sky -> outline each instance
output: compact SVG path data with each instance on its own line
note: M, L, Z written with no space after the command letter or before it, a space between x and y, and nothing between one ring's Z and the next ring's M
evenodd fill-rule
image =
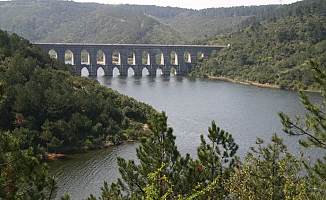
M241 6L243 5L247 6L252 5L259 5L278 4L282 3L283 4L288 4L299 1L297 0L75 0L73 1L80 2L95 2L107 4L128 4L149 5L166 6L186 8L199 9L215 7L224 7Z

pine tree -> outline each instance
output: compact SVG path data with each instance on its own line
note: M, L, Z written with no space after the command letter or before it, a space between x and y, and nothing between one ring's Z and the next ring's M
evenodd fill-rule
M326 72L321 70L321 68L314 61L310 61L312 68L316 72L315 81L320 85L321 89L322 95L324 99L320 105L314 104L310 101L307 94L302 90L298 91L303 104L308 112L305 116L303 123L300 116L298 116L293 120L288 116L281 112L279 114L282 123L284 127L283 131L291 136L305 136L308 138L299 140L299 143L303 146L307 148L315 148L326 149L326 115L325 111L326 99ZM317 158L315 165L306 164L306 168L308 172L309 182L314 189L315 187L316 196L319 198L326 198L326 157L321 158Z
M46 164L43 164L41 167L39 162L41 158L40 156L35 157L32 147L24 150L20 148L20 142L17 138L13 137L10 132L0 132L0 199L26 199L37 200L46 199L50 199L54 196L53 192L55 188L55 178L51 178L47 173L48 168Z
M229 175L233 170L235 162L235 155L239 145L236 144L232 135L222 129L216 125L215 121L212 121L212 126L208 130L209 134L208 135L209 141L211 144L207 143L202 134L201 137L201 144L197 150L197 154L199 159L199 163L197 167L197 171L200 175L199 178L200 178L199 182L205 187L209 184L213 182L218 177L218 183L215 189L211 191L206 198L221 198L229 193L224 189L224 180L228 179Z
M248 200L250 199L254 200L259 199L263 200L268 199L272 200L287 199L302 199L302 197L308 197L309 191L302 189L307 189L306 180L300 177L300 171L302 168L302 162L287 151L282 139L275 134L274 134L271 140L273 143L263 146L264 141L262 139L258 138L256 142L258 148L251 147L251 151L247 155L243 164L238 166L235 172L231 174L230 179L226 181L226 187L232 196L236 199Z
M184 194L191 191L189 191L188 187L195 188L192 186L183 185L187 182L183 180L189 166L191 159L188 154L184 159L179 152L175 143L176 138L173 134L173 129L167 126L167 118L164 112L154 115L148 125L153 134L149 137L141 137L141 145L136 150L140 165L133 160L126 161L124 158L118 157L119 172L120 172L122 179L119 178L117 183L113 183L110 189L106 186L104 186L107 196L101 198L115 199L120 198L139 199L147 194L145 190L146 186L154 184L154 185L158 190L158 196L161 197L169 190L170 185L161 180L164 176L172 183L174 192L167 198L171 199L178 196L178 194ZM163 162L164 166L157 175L159 181L154 181L147 176L152 173L161 168Z

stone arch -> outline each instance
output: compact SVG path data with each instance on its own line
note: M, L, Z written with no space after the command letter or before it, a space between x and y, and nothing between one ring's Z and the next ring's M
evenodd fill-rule
M97 58L97 64L104 65L105 65L106 61L105 63L105 53L101 50L100 49L97 53L96 60Z
M163 74L163 68L161 67L157 67L156 72L156 76L162 76Z
M48 50L50 51L48 52L50 57L53 58L57 59L58 58L57 53L54 49L50 49L52 50Z
M141 75L144 76L148 76L149 74L149 69L147 67L143 67Z
M121 65L121 56L119 51L113 51L112 54L112 64L117 65Z
M89 52L84 49L81 53L81 64L91 65L90 64L90 57Z
M158 65L164 65L164 56L163 52L159 52L155 55L156 61L155 63Z
M120 71L118 67L114 67L112 71L112 76L115 77L120 76Z
M103 67L98 67L97 71L96 75L97 73L97 76L105 76L105 72Z
M89 69L87 67L83 67L81 70L81 76L89 76L90 74Z
M127 76L135 76L135 69L133 67L129 67L127 71Z
M142 54L142 64L145 65L150 65L150 55L147 51L143 51Z
M204 53L200 51L198 52L197 53L197 60L200 60L204 58Z
M170 59L170 64L174 65L178 65L178 56L176 52L174 51L173 50L170 54L171 60Z
M177 72L177 68L175 67L171 67L170 70L170 75L177 75L178 73Z
M65 51L65 64L69 64L74 65L74 57L73 52L69 49Z
M135 65L136 64L135 53L131 51L129 53L128 51L127 57L127 61L128 65Z
M187 63L191 63L191 54L187 51L185 51L184 54L184 61Z

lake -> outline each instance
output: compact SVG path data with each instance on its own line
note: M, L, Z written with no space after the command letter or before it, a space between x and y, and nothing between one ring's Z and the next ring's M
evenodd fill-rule
M200 134L207 135L212 119L221 128L232 134L239 146L238 155L244 157L249 148L254 145L257 137L262 137L267 143L275 131L284 138L290 151L297 155L301 147L297 144L298 138L286 136L282 131L282 127L277 112L282 111L293 116L305 114L305 109L301 104L299 96L296 92L245 85L215 80L176 76L140 77L118 77L108 77L100 76L91 78L98 80L102 84L119 92L151 105L159 111L165 111L168 117L168 124L172 127L177 138L176 143L180 152L184 155L189 153L196 158L197 148L200 144ZM129 159L136 159L135 148L140 144L136 142L94 151L71 155L62 160L48 163L51 167L51 173L58 177L58 197L67 193L71 195L72 199L84 199L92 193L96 196L100 195L104 180L110 183L115 182L119 175L116 157L120 156ZM315 150L304 150L307 154L313 157L324 152ZM318 102L323 99L319 93L309 94L313 100Z

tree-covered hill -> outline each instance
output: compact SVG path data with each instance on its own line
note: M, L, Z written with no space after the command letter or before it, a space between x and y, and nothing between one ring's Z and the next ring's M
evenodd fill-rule
M80 147L87 146L96 146L103 145L103 142L109 142L116 143L128 139L134 139L140 137L143 132L143 125L147 120L155 111L153 108L132 98L122 95L117 92L100 85L99 83L91 79L80 77L73 74L71 66L65 65L54 59L51 59L47 53L15 34L9 35L6 32L0 31L0 82L4 90L4 97L0 103L0 131L11 131L14 136L20 138L23 145L36 147L39 145L53 152L60 146Z
M113 5L108 5L92 3L78 3L70 1L6 1L0 3L0 28L10 32L14 32L34 42L69 42L102 43L153 43L170 44L185 43L180 33L156 20L138 11L127 10Z
M196 65L192 70L191 75L203 76L207 75L216 76L222 76L241 81L248 81L266 84L274 84L282 88L295 88L300 85L307 89L317 89L318 87L313 80L314 74L307 63L312 59L319 63L323 69L326 69L326 0L316 0L314 1L305 1L283 7L281 10L276 10L274 14L269 18L262 17L262 21L257 17L250 18L246 21L251 21L250 25L234 33L215 36L205 42L209 44L221 43L230 44L230 47L224 49L219 53L214 55L214 58L204 60Z
M257 6L243 6L227 8L211 8L199 10L177 8L171 7L165 7L141 5L117 5L120 7L130 10L134 10L142 12L168 25L176 30L186 37L187 41L191 41L193 43L201 39L206 38L213 35L238 30L238 26L246 19L252 16L261 15L264 13L270 13L282 6L277 5Z
M229 32L238 30L239 25L245 20L252 16L264 15L262 13L270 13L282 6L276 6L278 5L223 8L213 8L200 10L196 10L180 8L138 5L114 5L91 3L79 3L71 1L49 0L36 1L32 0L25 1L17 0L15 1L4 1L0 2L0 28L6 30L11 33L14 32L34 42L74 42L97 43L150 43L173 44L196 43L199 39L203 39L216 34Z

